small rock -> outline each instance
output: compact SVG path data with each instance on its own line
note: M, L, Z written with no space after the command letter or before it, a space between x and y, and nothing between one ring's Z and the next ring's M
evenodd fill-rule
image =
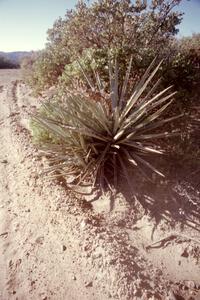
M107 260L108 264L113 265L116 263L117 259L115 258L108 258Z
M67 248L64 244L62 247L63 252L64 250L65 252Z
M93 285L92 281L88 282L85 282L85 287L92 287Z
M152 280L151 282L149 282L150 287L154 290L155 288L155 284Z
M145 289L142 295L141 300L148 300L147 291Z
M188 254L189 253L193 251L193 246L191 245L189 245L187 249L188 250Z
M153 294L153 296L148 299L150 300L156 300L155 296Z
M77 279L75 275L73 275L72 278L72 280L76 280Z
M182 251L181 256L186 258L190 255L189 254L186 248L185 248L183 252Z
M6 164L9 162L5 159L1 161L1 163Z
M83 230L87 224L87 221L85 220L83 220L80 225Z
M167 300L177 300L177 299L173 291L171 289L168 294Z
M41 244L42 245L44 241L44 237L42 236L38 237L35 241L37 244Z
M35 281L31 281L31 286L35 285Z
M200 284L196 284L196 289L199 290L200 290Z
M194 289L195 287L195 282L193 281L186 281L185 284L189 289Z

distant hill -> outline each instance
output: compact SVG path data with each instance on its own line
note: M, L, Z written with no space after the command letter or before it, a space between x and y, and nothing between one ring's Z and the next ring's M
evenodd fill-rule
M14 68L16 68L20 66L20 63L22 59L26 56L32 55L30 54L33 52L23 51L7 52L0 51L0 61L3 60L7 62L11 66Z

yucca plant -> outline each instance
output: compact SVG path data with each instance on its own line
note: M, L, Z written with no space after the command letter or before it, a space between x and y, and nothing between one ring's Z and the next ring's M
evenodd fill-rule
M155 59L151 64L140 81L135 87L128 100L127 97L127 91L132 61L131 58L121 90L118 85L119 79L117 60L114 65L109 60L110 94L105 101L103 87L97 72L95 73L98 89L104 101L95 101L83 93L76 91L72 91L67 94L62 102L47 102L43 104L43 110L45 114L39 113L33 117L33 122L48 133L53 140L41 141L39 147L42 154L48 156L50 163L50 167L45 171L51 176L73 176L73 183L77 185L87 183L94 185L98 184L102 188L108 186L117 188L119 177L122 173L131 185L129 173L130 166L145 173L146 168L159 175L164 176L161 172L151 165L147 159L147 155L162 154L162 150L156 148L156 139L165 138L177 134L177 132L162 132L158 131L165 123L174 121L178 116L165 119L160 119L161 115L171 103L176 92L169 92L172 87L168 87L155 95L155 91L160 81L160 78L147 92L147 88L160 67L161 63L155 68ZM95 88L87 76L83 71L85 77L89 86L94 92Z

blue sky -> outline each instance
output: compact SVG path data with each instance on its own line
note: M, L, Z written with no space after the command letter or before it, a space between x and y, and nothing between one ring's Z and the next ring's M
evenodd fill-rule
M191 35L194 33L200 33L200 0L194 0L186 1L188 0L183 0L179 7L185 14L183 17L183 20L179 27L180 33L179 31L179 36L186 36Z
M48 28L51 28L55 20L60 16L64 16L66 9L73 7L78 0L0 0L0 51L38 50L44 47L46 40L46 33ZM180 26L180 31L179 36L192 35L190 34L200 32L200 0L183 0L179 8L181 10L185 12L184 20Z

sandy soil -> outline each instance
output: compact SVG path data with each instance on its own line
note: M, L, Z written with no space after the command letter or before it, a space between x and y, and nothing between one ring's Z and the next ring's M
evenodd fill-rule
M94 195L85 197L74 194L66 188L62 182L57 183L46 178L42 173L46 160L38 156L38 152L32 144L28 126L28 120L40 102L31 96L31 92L21 80L19 70L2 70L0 74L0 231L0 300L16 299L21 300L31 299L80 300L84 299L95 300L120 299L124 300L149 299L166 299L170 300L179 299L196 300L200 299L200 202L199 191L186 182L171 182L169 186L154 187L144 192L142 196L138 195L139 201L134 202L131 191L123 190L114 200L114 209L110 212L113 201L108 195L101 196L96 202Z

